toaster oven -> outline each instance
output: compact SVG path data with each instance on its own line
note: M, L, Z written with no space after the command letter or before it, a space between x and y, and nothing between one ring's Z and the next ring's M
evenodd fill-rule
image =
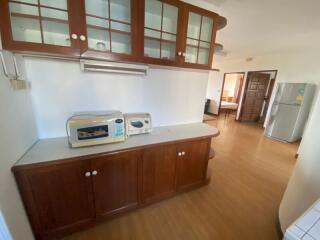
M96 145L116 142L120 142L125 140L125 134L124 117L122 113L117 111L110 112L94 112L80 113L76 114L69 118L67 122L67 126L68 140L71 147L80 147Z

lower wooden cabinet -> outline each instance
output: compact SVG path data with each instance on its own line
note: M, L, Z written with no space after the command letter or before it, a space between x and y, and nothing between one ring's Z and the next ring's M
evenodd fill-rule
M118 212L124 211L138 205L138 171L139 151L131 151L128 152L95 158L91 160L92 176L93 190L95 202L96 213L97 217L102 216L107 216L116 214Z
M171 144L173 145L168 145L159 147L155 147L149 148L143 151L142 164L142 173L143 177L142 190L142 201L146 203L162 199L175 193L176 187L176 171L177 153L176 144Z
M178 144L178 155L181 155L178 157L177 178L177 190L186 190L200 185L205 181L209 154L210 150L210 140L203 140L199 141L189 142Z
M47 237L56 235L57 233L83 226L91 221L95 218L94 205L91 186L91 178L86 177L85 173L90 171L90 160L70 162L60 164L55 164L42 167L31 167L15 172L15 174L29 217L35 235L37 239L46 239Z
M102 219L108 219L116 215L174 195L181 191L192 189L206 184L206 174L211 138L173 143L161 144L154 146L146 146L136 149L113 153L104 153L97 156L82 157L77 159L64 159L42 164L35 164L12 167L32 226L36 239L49 239L79 230L92 225Z

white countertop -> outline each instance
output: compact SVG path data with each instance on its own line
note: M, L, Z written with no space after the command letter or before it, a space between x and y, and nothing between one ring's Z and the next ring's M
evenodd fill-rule
M20 166L30 164L40 163L57 160L97 154L118 151L131 148L148 145L194 138L203 137L216 136L220 133L218 129L209 125L202 123L194 123L188 124L153 128L152 133L132 136L128 137L125 142L107 144L103 145L79 148L70 148L66 137L58 138L44 139L40 140L31 147L21 159L16 162L15 166Z

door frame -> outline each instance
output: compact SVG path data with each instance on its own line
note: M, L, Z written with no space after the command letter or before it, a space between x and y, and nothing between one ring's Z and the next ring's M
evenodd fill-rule
M219 116L220 114L221 103L223 95L223 91L225 83L226 77L227 74L243 74L243 78L242 82L239 87L240 93L239 97L238 95L239 101L239 103L237 111L238 111L240 104L242 92L243 85L245 81L246 72L229 72L225 73L224 74L223 81L221 90L219 106L217 115Z
M239 104L239 109L238 107L239 113L238 112L237 116L236 120L241 122L242 113L243 107L243 103L244 99L245 99L249 84L249 79L250 73L260 73L275 72L275 75L273 79L275 79L275 83L276 83L276 79L278 74L278 70L274 69L275 70L263 70L249 71L246 73L245 88L243 90L242 96L240 101L242 102L240 103ZM273 88L271 95L271 97L273 92L274 88L274 87ZM270 106L270 100L269 102L269 108ZM268 88L267 91L268 93Z

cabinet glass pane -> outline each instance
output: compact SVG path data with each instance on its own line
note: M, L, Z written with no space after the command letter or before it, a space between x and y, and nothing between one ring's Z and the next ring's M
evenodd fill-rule
M156 58L160 58L160 41L155 40L145 39L144 44L145 45L144 48L145 56Z
M130 6L131 0L110 0L110 11L111 19L116 20L117 20L129 23L131 22L131 4Z
M210 48L210 43L206 42L200 42L200 47L206 48Z
M124 24L116 22L111 21L111 28L116 30L126 32L130 32L131 30L131 26L127 24Z
M34 4L38 4L38 0L17 0L20 2L29 3Z
M70 38L69 33L69 26L68 24L60 23L52 21L42 21L44 43L62 46L71 46Z
M111 44L112 52L119 53L131 54L131 36L126 34L116 33L112 32L111 35Z
M10 9L11 15L18 14L25 14L30 15L39 16L39 12L38 7L27 5L23 4L15 3L10 2Z
M176 35L174 35L170 34L162 33L162 39L170 41L174 41L175 43L176 39Z
M57 19L66 20L67 22L68 18L68 13L64 11L61 11L48 8L41 7L41 16L44 17L52 18Z
M88 36L88 47L91 49L99 51L110 51L110 43L109 32L107 31L90 28L89 27L87 32Z
M13 36L13 40L18 41L28 42L41 43L42 41L41 37L40 24L38 20L28 18L12 17L11 18L11 24Z
M188 27L188 31L187 36L190 38L199 39L200 35L201 21L201 15L196 14L192 12L189 13Z
M199 50L198 63L201 64L208 64L209 58L209 49L201 48Z
M38 7L23 4L11 3L10 2L11 25L13 37L13 40L18 41L40 43L42 42L40 25L39 16L39 12ZM22 15L20 15L25 13L26 17Z
M213 27L213 20L214 19L203 16L202 22L201 33L200 40L204 41L211 42L212 33Z
M187 40L187 45L191 45L192 46L198 47L199 43L199 41L198 40L188 39Z
M163 42L162 41L161 50L161 59L170 60L174 60L175 58L175 54L176 50L175 47L176 49L175 43Z
M86 13L88 14L97 16L107 18L109 18L109 7L108 0L87 0L85 1L85 5Z
M40 4L44 6L47 6L56 8L63 9L67 10L67 0L53 0L55 1L49 0L40 0Z
M162 4L160 1L156 0L145 0L145 27L161 30L161 22Z
M63 46L71 46L70 35L69 33L68 14L66 11L61 11L53 9L42 7L40 8L41 16L44 17L50 18L50 20L42 20L43 38L44 43L49 44Z
M186 52L185 61L189 63L197 63L197 58L198 48L187 46L186 48Z
M178 8L174 6L167 4L163 4L163 16L162 31L173 33L176 33L177 31L178 12Z
M161 1L155 0L145 0L145 53L144 55L148 57L157 58L167 60L175 60L176 52L176 38L178 19L178 9L176 6L165 3Z
M188 30L186 43L187 43L185 62L198 64L209 65L209 60L211 47L211 43L214 23L212 18L204 16L191 12L189 12L188 26Z
M109 27L109 21L104 19L92 17L87 16L86 19L87 26L88 25L96 26L108 29Z
M161 32L147 29L145 29L145 36L153 37L154 38L159 38L159 40L161 36Z

